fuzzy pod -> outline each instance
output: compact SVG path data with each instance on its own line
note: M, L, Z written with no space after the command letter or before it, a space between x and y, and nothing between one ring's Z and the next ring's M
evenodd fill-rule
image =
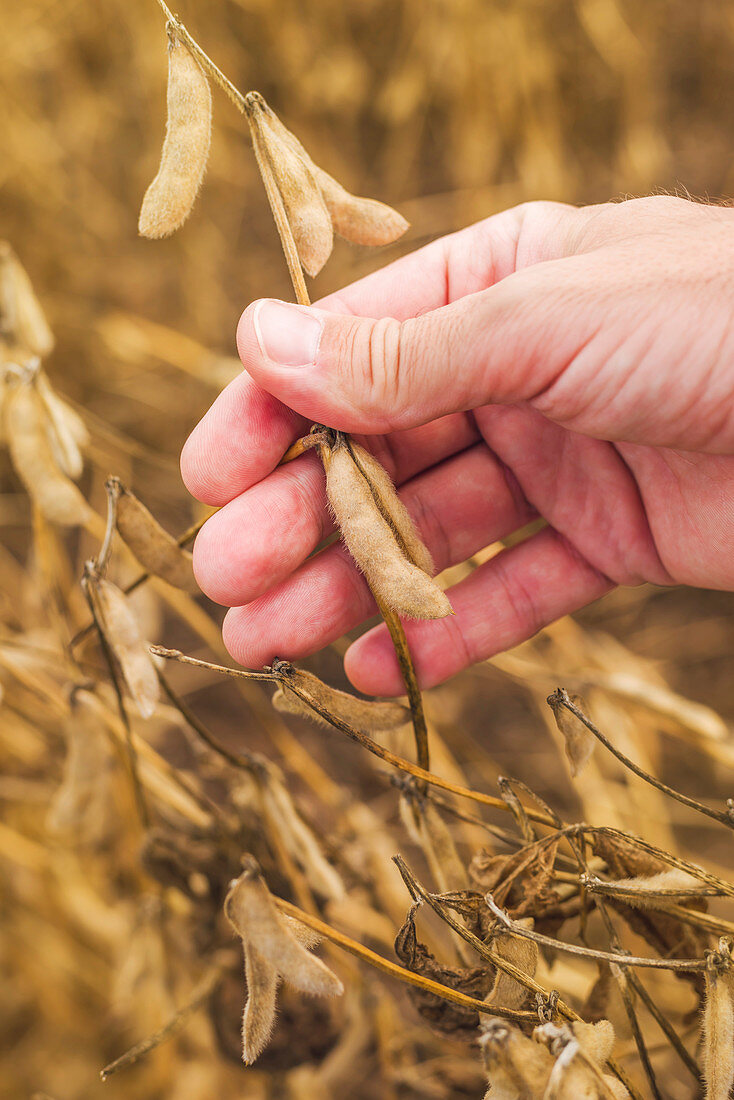
M193 573L193 558L190 552L180 547L176 541L158 522L150 512L134 494L118 483L120 491L117 499L116 524L120 536L147 572L188 593L195 594L200 592Z
M586 767L593 754L596 742L593 734L575 714L567 709L555 695L550 696L548 701L552 709L557 728L564 738L565 749L572 778L577 778ZM567 697L583 711L583 700L577 695L573 694Z
M490 1017L482 1026L479 1043L490 1085L487 1097L491 1100L532 1100L543 1097L553 1068L553 1058L548 1050L521 1032L519 1028L501 1019Z
M90 590L95 610L106 641L120 667L127 688L141 716L148 719L154 713L159 696L159 682L147 646L141 636L137 621L124 593L111 582L102 577L92 577L90 581Z
M212 108L210 87L205 73L186 45L172 36L169 40L166 132L158 172L144 195L138 223L139 234L149 238L160 238L168 236L181 226L191 212L205 172L210 147Z
M232 882L224 902L224 913L242 941L248 994L243 1016L243 1060L251 1064L266 1046L271 1033L275 1017L277 988L281 979L295 988L312 995L337 996L343 993L343 984L326 965L308 951L319 941L312 930L279 913L264 881L254 867L248 867L239 878Z
M49 435L51 429L46 409L33 383L20 383L9 393L5 417L9 449L15 470L41 514L52 523L71 526L86 526L93 514L78 488L59 466Z
M405 506L401 500L389 475L378 459L365 448L350 439L348 447L356 464L368 482L373 495L383 516L391 527L399 544L408 560L432 577L434 565L431 555L421 538Z
M353 195L326 172L314 165L314 173L331 218L334 231L341 237L357 245L370 246L382 246L392 243L403 235L409 226L407 220L393 208L377 200Z
M706 1086L705 1100L728 1100L734 1081L734 975L731 970L721 969L713 965L706 972L705 1004L702 1021L703 1056L702 1060Z
M353 195L315 163L295 136L266 105L269 121L280 137L310 166L331 219L334 232L354 244L369 246L380 246L394 242L408 229L409 223L394 209L379 201Z
M393 528L379 508L369 482L355 462L348 446L341 444L332 449L323 447L321 451L326 473L327 496L337 524L350 553L365 576L376 598L395 612L409 618L420 619L442 618L453 613L448 598L435 581L425 572L406 557Z
M0 244L0 339L24 352L43 357L50 353L54 346L54 338L42 308L34 292L30 278L9 243L2 240Z
M275 709L281 712L328 723L328 719L319 712L321 708L363 733L367 734L400 728L411 720L410 710L397 702L360 699L348 693L332 687L322 681L312 673L294 668L288 674L288 682L282 682L271 700ZM292 688L304 693L309 702L300 697Z
M319 187L309 158L303 155L289 142L284 139L278 126L273 123L274 115L262 100L253 98L251 115L256 156L265 159L272 171L284 208L302 266L308 275L314 277L319 273L331 254L333 247L333 231L330 217Z

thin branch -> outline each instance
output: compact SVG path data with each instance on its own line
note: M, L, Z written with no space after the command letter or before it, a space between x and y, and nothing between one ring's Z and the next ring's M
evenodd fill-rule
M201 980L195 988L191 998L187 1003L175 1012L165 1025L151 1036L140 1042L105 1067L100 1074L102 1081L106 1081L116 1073L133 1065L157 1047L181 1031L191 1016L207 1002L224 974L225 966L219 962Z
M190 657L178 651L159 646L151 646L151 652L155 655L214 671L236 678L274 682L285 681L292 692L330 724L377 757L416 778L454 794L507 813L510 809L502 799L463 787L425 770L395 754L333 714L300 686L285 678L283 674L268 670L257 672L228 667ZM530 808L526 808L528 816L541 824L553 827L555 822L543 814Z
M577 717L583 724L605 747L612 755L637 776L661 792L682 804L730 828L734 828L734 822L729 812L716 810L672 788L645 771L616 748L609 740L571 699L565 689L559 688L548 697L547 702L552 709L562 706Z
M514 921L495 903L490 892L484 895L488 908L506 928L515 935L534 941L540 945L582 957L624 966L633 966L672 971L704 971L707 965L705 959L665 959L646 957L639 957L613 952L606 952L567 943L526 928Z

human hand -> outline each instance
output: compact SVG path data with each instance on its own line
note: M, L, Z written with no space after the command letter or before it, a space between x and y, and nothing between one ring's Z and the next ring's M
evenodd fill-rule
M310 655L375 613L368 587L340 543L308 558L333 527L325 501L323 469L313 453L276 469L284 450L316 421L354 433L386 465L440 570L455 564L541 515L550 525L482 565L448 592L456 615L442 620L404 624L420 681L425 688L527 638L544 625L595 600L615 584L678 583L733 590L734 584L734 211L663 196L579 209L559 204L532 203L502 213L403 258L309 309L262 299L244 311L237 334L245 372L224 390L189 438L182 455L183 480L196 498L221 508L200 531L193 553L197 578L206 595L228 606L223 638L233 658L250 667ZM349 648L344 665L355 687L370 694L400 694L404 687L386 629L380 624Z

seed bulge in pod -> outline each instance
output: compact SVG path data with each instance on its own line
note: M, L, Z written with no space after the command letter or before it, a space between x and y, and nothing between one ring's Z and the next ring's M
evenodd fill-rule
M210 145L212 105L209 83L201 67L187 47L172 35L169 40L167 102L167 126L158 173L146 191L140 213L138 227L140 235L150 238L161 238L169 235L181 226L191 212L205 172Z
M428 574L432 576L434 568L433 560L428 549L423 542L405 506L401 500L387 472L378 459L362 446L351 440L348 445L357 465L367 480L380 510L392 528L409 561Z
M326 471L327 496L337 524L350 553L365 576L376 598L392 610L409 618L422 619L442 618L453 613L448 598L438 585L428 574L408 560L391 525L381 514L369 483L357 466L347 446L341 444L332 449L322 448L322 456Z
M175 587L193 594L200 592L193 573L193 559L191 553L179 546L175 539L162 527L150 512L134 494L120 485L120 493L117 500L117 529L123 540L147 572L159 577Z
M292 669L288 674L287 682L282 682L271 700L276 710L328 724L328 719L318 712L319 707L342 720L352 727L366 734L399 728L411 720L410 710L397 702L360 699L348 693L330 686L311 673L300 669ZM302 692L312 703L306 702L292 688Z

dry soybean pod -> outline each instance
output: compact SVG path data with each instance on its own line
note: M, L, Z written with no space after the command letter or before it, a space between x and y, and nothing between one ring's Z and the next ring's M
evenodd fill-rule
M386 701L364 700L326 684L313 674L307 671L291 668L287 674L287 682L283 681L272 699L274 707L281 712L297 715L328 724L318 712L290 689L289 682L314 701L361 732L368 734L398 728L408 723L411 719L410 710L398 703Z
M376 458L362 446L349 439L347 445L356 464L368 482L379 509L392 528L407 558L415 565L431 576L435 568L429 551L423 542L405 506L402 502L386 470Z
M265 105L271 125L285 143L305 161L311 169L331 219L334 231L343 238L355 244L370 246L386 245L396 240L407 230L409 223L394 209L379 201L353 195L313 161L296 137L267 105Z
M141 208L138 227L141 235L150 238L161 238L169 235L181 226L191 212L204 175L210 146L212 109L209 83L201 67L184 43L176 38L175 31L169 29L167 105L167 126L158 173L146 191Z
M147 572L161 578L175 587L192 594L200 592L194 577L192 554L178 545L177 541L163 528L140 500L116 479L110 478L107 485L117 492L116 515L116 525L120 536Z
M321 449L326 475L327 496L343 538L353 558L364 574L377 599L396 612L410 618L423 619L441 618L451 614L451 606L445 594L430 576L407 559L403 547L398 543L393 528L381 513L369 483L355 462L348 446L338 439L334 448L325 445Z
M82 448L88 445L89 436L81 417L57 395L43 372L39 371L35 380L36 387L47 414L47 432L51 446L59 466L65 474L74 479L80 478L83 468Z
M89 588L94 604L96 614L108 645L120 667L127 688L140 714L146 719L153 714L159 697L159 682L147 646L141 636L136 618L121 590L111 582L99 576L91 576L89 583Z
M314 175L309 158L291 143L285 140L274 122L275 117L258 93L250 93L248 100L250 122L256 156L267 160L282 200L301 264L310 277L316 276L329 258L333 247L333 232L330 217Z
M54 348L54 338L42 308L34 292L30 278L9 243L3 240L0 244L0 335L10 343L17 346L34 355L45 356Z
M77 487L59 467L49 438L47 413L33 383L26 381L17 384L8 397L6 416L8 443L14 468L35 504L46 519L57 524L87 526L94 514Z

